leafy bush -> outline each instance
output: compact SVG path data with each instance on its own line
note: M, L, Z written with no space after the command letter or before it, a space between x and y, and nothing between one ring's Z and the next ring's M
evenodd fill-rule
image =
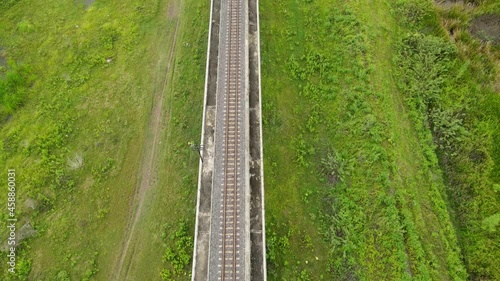
M188 274L191 261L191 253L194 247L193 240L191 233L186 222L179 222L176 231L168 235L166 234L170 228L166 226L162 235L164 239L169 238L169 240L165 241L168 245L163 256L163 262L167 265L160 273L163 280L169 280L173 277L178 277Z
M24 33L29 33L33 32L35 28L34 27L28 20L22 20L17 24L17 28L19 32Z
M31 270L31 261L25 258L21 257L22 258L19 258L16 264L16 275L21 279L26 279Z

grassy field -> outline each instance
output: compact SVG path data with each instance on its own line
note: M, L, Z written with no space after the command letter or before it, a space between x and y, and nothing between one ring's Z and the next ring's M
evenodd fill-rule
M449 41L439 23L439 17L430 1L261 1L262 62L264 123L268 258L270 280L411 280L464 280L469 277L493 280L499 276L494 264L498 259L498 239L491 236L495 231L495 214L498 210L498 198L495 194L495 178L486 174L496 162L493 137L498 121L493 115L477 116L479 110L498 112L497 96L488 93L478 80L493 77L474 77L464 65L466 60ZM484 142L478 149L486 155L487 165L480 168L483 172L469 174L468 170L455 171L455 175L479 179L476 183L466 182L470 190L455 190L448 164L458 163L465 147L478 147L479 138ZM475 217L473 223L491 216L492 233L464 224L460 212ZM467 192L473 192L478 204L475 209L466 211L455 201ZM480 239L475 245L467 246L472 237ZM461 161L470 168L473 160L466 159ZM478 276L475 267L482 267L483 274ZM464 120L461 113L472 117ZM481 250L485 256L476 255Z
M24 241L18 249L17 276L9 275L2 265L2 280L109 280L114 275L129 221L137 208L136 193L141 167L150 148L144 146L151 137L150 115L158 96L165 95L164 105L161 110L160 137L153 164L152 183L144 196L144 206L127 254L121 280L137 280L138 276L159 281L161 273L166 277L180 258L178 240L191 240L194 224L197 158L187 145L189 141L198 139L200 130L205 55L208 20L208 4L193 0L173 1L95 1L20 1L2 1L0 13L0 70L2 94L0 140L0 165L5 176L8 167L17 170L18 227L29 223L37 234ZM167 73L169 51L175 47L171 67ZM177 19L180 19L176 43L172 44ZM182 280L189 270L189 260L182 267ZM173 258L162 258L168 248L174 250ZM181 222L186 222L188 231L178 232ZM1 193L0 200L5 201L7 193ZM0 235L5 238L6 230L2 229ZM2 212L2 218L7 218L6 212Z
M500 246L498 232L498 225L500 221L499 187L500 179L500 53L500 33L498 29L500 18L500 2L489 1L475 1L474 5L438 6L438 13L443 33L449 37L461 59L456 62L456 76L450 79L455 84L454 91L446 90L436 104L450 113L459 116L463 134L457 134L451 146L440 140L438 145L441 164L449 180L450 203L456 211L456 222L460 244L471 280L496 280L500 278L500 270L497 265L500 261ZM497 27L497 31L491 30L492 27ZM438 135L442 139L443 134Z
M481 1L480 6L436 6L428 0L320 0L290 1L260 1L268 274L269 280L500 280L499 217L500 163L500 51L498 45L477 40L468 32L475 17L500 13L500 5L493 0ZM189 280L193 241L198 159L187 143L198 140L200 134L209 11L209 1L190 0L133 0L113 1L12 0L0 2L0 166L4 179L9 168L17 171L17 225L27 237L17 249L17 275L11 275L2 267L1 280L182 280ZM7 192L0 193L0 202L7 202ZM150 184L140 189L145 176ZM4 209L0 216L5 222L8 216ZM1 228L0 237L6 237L7 229Z

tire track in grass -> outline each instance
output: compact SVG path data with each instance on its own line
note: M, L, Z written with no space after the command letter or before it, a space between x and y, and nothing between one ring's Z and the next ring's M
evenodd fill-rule
M125 236L122 249L118 258L118 261L113 272L113 280L126 280L130 269L131 259L124 269L125 260L127 256L133 257L136 248L129 249L135 232L136 226L143 209L143 205L146 193L151 186L152 179L156 178L156 173L154 170L155 163L157 159L157 147L160 141L159 137L161 134L161 121L163 116L161 110L163 107L164 98L168 81L168 77L171 72L171 68L174 56L180 22L180 17L177 13L175 23L174 34L170 44L170 48L163 86L161 91L155 94L151 117L148 128L147 135L152 135L152 138L146 138L144 154L141 161L139 182L137 184L133 201L133 206L130 211L128 223L125 232ZM182 0L172 4L180 12L182 8L183 1ZM124 278L120 278L123 270L125 270ZM169 16L173 16L170 13L172 7L169 7ZM170 119L169 117L166 121L167 123ZM131 251L131 255L127 254Z

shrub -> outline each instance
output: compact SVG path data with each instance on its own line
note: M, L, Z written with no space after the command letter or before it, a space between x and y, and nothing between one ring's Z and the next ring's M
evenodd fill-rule
M191 232L188 228L186 222L183 221L178 223L177 230L170 235L167 247L163 256L163 261L167 266L161 272L161 277L168 281L170 277L180 276L184 273L189 272L189 266L192 258L191 253L194 246L192 237L190 234ZM162 237L167 238L166 234L168 230L168 225L162 233Z

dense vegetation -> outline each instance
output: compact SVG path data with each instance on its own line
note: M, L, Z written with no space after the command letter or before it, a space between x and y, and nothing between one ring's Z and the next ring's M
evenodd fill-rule
M447 178L447 190L452 208L455 212L460 243L470 278L474 280L495 280L500 278L500 271L496 266L500 261L497 232L496 228L499 222L498 179L494 169L499 159L498 151L494 149L499 130L500 95L491 91L490 85L483 86L479 83L488 79L485 75L494 76L493 69L483 66L482 73L473 69L469 58L461 59L457 48L446 37L416 33L401 39L397 63L400 68L400 89L405 95L405 100L412 113L411 118L416 127L422 132L419 136L421 146L427 146L429 150L437 151L441 165ZM432 159L432 165L437 165L437 159ZM411 26L416 27L418 23L414 22Z
M381 280L433 280L498 279L498 240L496 226L498 222L498 179L494 174L498 156L494 141L498 131L498 97L484 81L491 81L495 69L482 65L473 70L471 62L449 40L439 24L439 18L431 1L390 1L379 3L368 1L317 1L294 3L282 1L261 2L263 45L263 77L268 240L269 277L274 281L299 276L299 280L347 280L358 279ZM474 75L477 68L490 76ZM282 193L290 197L283 201Z
M167 266L161 272L161 276L162 280L172 280L173 277L179 277L190 276L190 268L194 246L192 236L192 230L188 228L187 222L180 222L178 225L177 230L168 237L166 233L170 232L171 226L167 225L162 234L166 244L172 244L175 246L167 246L167 247L163 256L163 260Z
M500 4L493 0L473 1L476 5L437 6L428 0L316 0L294 1L260 1L268 272L269 280L499 280L500 166L500 113L499 78L500 46L477 40L468 32L472 19L480 14L500 14ZM146 208L137 227L131 253L126 259L130 279L145 280L185 280L189 278L195 209L197 157L186 144L199 139L209 4L198 0L130 0L116 1L0 0L0 169L15 168L18 174L18 227L25 226L26 236L17 250L17 274L9 275L2 269L1 280L109 280L114 272L134 200L141 164L148 151L149 121L155 97L165 94L159 144L153 170L158 171L145 199ZM169 69L169 51L173 50L173 60ZM0 201L5 202L6 193L0 193ZM177 41L173 40L178 25Z
M500 62L500 46L473 38L469 32L472 18L487 14L493 14L500 18L500 4L496 1L481 1L480 5L472 10L458 6L453 9L440 11L441 22L454 45L458 56L454 57L454 68L449 78L454 84L443 87L443 92L440 99L435 101L435 107L448 112L448 121L462 123L462 130L450 138L453 146L442 146L439 139L435 141L437 143L441 164L448 178L448 192L455 211L459 237L467 268L472 280L496 280L500 278L500 270L497 266L500 262L500 251L498 231L500 220L499 190L500 176L500 97L499 93L500 69L494 67ZM433 129L434 138L441 138L442 132L449 128L437 128ZM436 128L435 122L431 115L429 122L430 128Z

